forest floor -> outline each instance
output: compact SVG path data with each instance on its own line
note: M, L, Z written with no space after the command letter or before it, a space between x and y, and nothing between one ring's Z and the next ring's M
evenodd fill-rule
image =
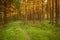
M46 21L42 22L43 23L38 22L34 24L30 22L28 25L26 24L21 23L24 21L14 21L9 23L8 22L7 27L0 29L0 40L60 40L60 27L56 27L50 24Z

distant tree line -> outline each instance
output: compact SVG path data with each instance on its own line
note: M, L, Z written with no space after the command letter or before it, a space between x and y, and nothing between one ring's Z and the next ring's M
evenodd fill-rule
M24 23L27 24L28 24L28 21L33 21L34 24L36 21L40 21L41 22L45 20L51 21L49 23L53 25L57 25L56 26L59 24L60 18L60 10L59 12L60 6L60 2L59 4L60 1L58 0L38 0L40 1L36 0L0 0L0 22L2 21L3 24L6 24L10 21L20 20L24 20ZM0 23L0 24L1 24L2 23Z

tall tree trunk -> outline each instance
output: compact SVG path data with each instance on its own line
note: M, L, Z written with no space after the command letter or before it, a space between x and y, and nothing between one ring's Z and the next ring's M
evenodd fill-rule
M47 21L49 18L49 0L47 0L46 9L47 17Z
M53 26L54 22L54 0L51 0L50 3L51 7L50 5L50 22Z
M56 19L55 24L57 27L59 20L59 0L55 0L56 6Z
M25 24L28 24L28 17L27 6L27 1L25 1Z
M4 24L8 23L7 22L7 16L6 18L7 14L6 16L7 12L6 13L7 4L5 0L4 3L4 8L5 6L4 11Z
M51 13L52 11L51 16L52 16L51 19L52 23L51 23L53 26L54 22L54 0L52 0L52 8Z
M33 1L33 23L35 23L35 9L34 4L35 6L35 1Z
M44 0L42 0L42 19L40 20L44 20L44 4L43 6Z

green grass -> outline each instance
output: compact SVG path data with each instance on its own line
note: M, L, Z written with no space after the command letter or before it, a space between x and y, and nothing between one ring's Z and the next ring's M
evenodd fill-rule
M0 29L0 40L27 40L25 33L24 33L19 29L25 30L28 34L31 39L32 40L60 40L60 27L56 27L50 24L46 21L39 23L36 24L30 23L27 25L26 23L26 25L21 22L23 21L16 21L14 22L9 22L11 23L7 24L7 27L2 29Z
M12 22L7 25L9 26L3 29L0 29L0 40L27 40L23 32L19 30L19 26L18 28L19 23L17 22Z

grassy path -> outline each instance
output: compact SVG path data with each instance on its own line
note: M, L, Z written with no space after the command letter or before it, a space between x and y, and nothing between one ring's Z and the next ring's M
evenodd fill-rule
M27 39L27 40L31 40L31 38L27 31L21 28L18 29L23 32Z
M23 33L27 40L31 40L31 38L27 31L27 29L26 31L23 27L22 29L23 26L21 26L20 22L15 22L10 25L18 27L17 28L17 30L19 30ZM24 25L24 24L23 23L23 25Z
M60 26L59 28L57 27L55 27L51 25L46 23L46 22L43 24L32 24L32 23L27 25L21 24L21 21L14 21L16 22L12 22L8 24L7 23L7 27L3 29L0 29L0 40L60 40L60 32L57 30L60 30ZM54 30L54 31L53 32L53 30ZM55 31L56 30L58 31Z

